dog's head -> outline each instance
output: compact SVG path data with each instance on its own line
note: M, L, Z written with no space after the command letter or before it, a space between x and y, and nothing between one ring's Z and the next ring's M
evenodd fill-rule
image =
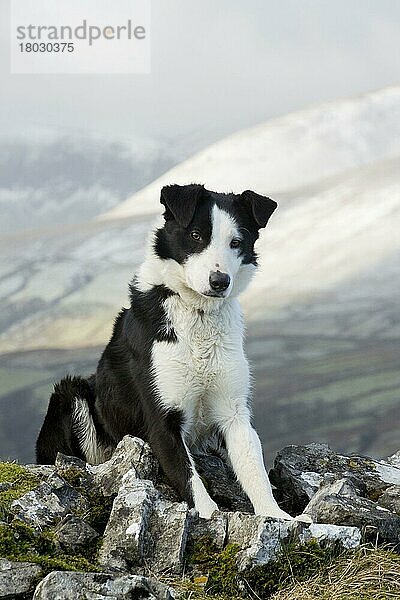
M269 198L248 190L239 195L217 193L207 190L201 185L168 185L161 190L161 202L165 207L163 227L156 231L154 250L159 258L177 263L181 283L198 294L211 298L225 298L240 293L249 282L257 264L257 257L254 250L254 244L258 237L260 228L265 227L277 204Z

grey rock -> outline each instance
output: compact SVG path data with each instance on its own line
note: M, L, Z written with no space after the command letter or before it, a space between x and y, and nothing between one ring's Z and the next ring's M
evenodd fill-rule
M189 540L192 544L199 540L207 538L211 540L216 548L221 549L225 546L227 535L227 514L222 512L215 512L210 519L204 519L199 517L197 512L192 509L190 517Z
M131 436L125 436L119 443L110 459L106 462L96 466L92 466L90 470L94 477L95 484L104 496L110 496L118 493L119 487L124 476L128 471L135 472L138 479L153 480L157 478L159 468L159 464L152 453L148 444L139 438Z
M71 457L58 452L55 463L55 467L57 474L64 478L65 476L71 484L70 480L72 477L74 487L80 487L85 491L89 491L93 490L94 480L90 465L76 457Z
M42 571L41 567L37 564L26 562L12 562L0 557L0 598L9 599L23 597L25 598L28 594L32 592L41 575Z
M237 563L239 571L250 568L266 564L275 559L277 554L282 547L282 544L288 541L292 537L291 528L291 523L286 521L260 516L255 516L237 512L233 513L228 513L228 523L227 542L238 544L241 548L237 555Z
M153 573L170 574L181 574L183 567L184 553L188 536L189 522L188 505L184 502L177 503L160 498L154 504L147 535L147 544L145 556L146 567Z
M44 480L48 478L55 470L55 466L53 465L44 465L29 464L25 465L25 467L31 474L37 476L40 480Z
M186 503L178 503L165 500L155 488L151 481L137 479L133 469L123 477L119 492L114 501L110 517L104 534L102 546L99 553L99 563L105 567L123 571L137 570L145 567L156 573L180 573L183 566L183 555L187 539L189 523L189 513Z
M391 543L400 548L400 517L377 505L369 499L358 497L356 489L350 481L343 479L332 482L328 480L318 491L311 500L304 511L312 517L314 522L348 526L360 528L366 541Z
M0 483L0 492L6 491L12 488L13 487L13 483L7 482L4 482Z
M107 568L123 571L128 571L133 567L143 564L146 551L146 535L152 511L152 507L159 495L151 481L141 480L136 479L136 473L133 469L132 474L128 472L125 476L119 492L113 503L111 514L104 533L102 545L99 554L99 564Z
M398 515L400 515L400 485L395 485L386 489L384 493L379 497L378 502L379 506L385 508Z
M62 505L69 511L87 511L89 507L88 500L62 477L56 473L47 478L47 483L52 489L59 499Z
M345 549L354 549L359 547L361 543L361 532L359 528L355 527L313 523L303 529L299 536L299 541L303 544L313 540L317 541L320 546L325 547L330 547L338 545Z
M57 526L54 533L54 540L59 543L62 549L71 552L78 552L88 548L96 540L100 537L97 531L93 529L90 525L80 518L73 515L67 515Z
M397 452L387 458L386 462L398 468L400 468L400 450L397 451Z
M360 496L376 501L383 492L391 485L400 485L400 468L388 462L378 461L362 456L346 456L334 453L327 445L314 443L304 446L289 446L279 452L274 462L274 466L270 473L271 482L277 487L281 504L284 509L293 514L300 514L318 489L320 484L328 473L337 479L345 478L352 482Z
M53 473L46 482L41 483L38 487L22 496L11 504L11 511L16 518L38 529L51 525L57 520L62 518L72 511L77 510L88 510L88 504L85 498L65 482L62 478Z
M53 524L55 520L61 518L67 514L68 510L60 501L58 497L47 483L43 483L34 490L25 494L11 504L11 510L16 518L34 527L39 528Z
M112 575L104 573L84 573L53 571L38 584L32 600L100 600L104 599L113 600L174 600L176 596L174 590L152 579L134 575Z
M236 477L231 467L226 453L221 448L218 455L210 453L194 453L194 459L199 473L206 482L206 486L211 496L215 501L221 510L253 513L253 508L249 500L238 482Z

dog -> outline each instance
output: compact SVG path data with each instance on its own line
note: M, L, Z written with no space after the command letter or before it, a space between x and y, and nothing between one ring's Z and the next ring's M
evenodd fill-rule
M37 462L43 464L53 463L58 452L77 456L95 465L107 459L124 435L129 434L148 441L166 476L181 498L196 509L201 517L209 518L218 507L207 491L197 471L192 455L193 448L215 433L222 438L235 474L253 506L255 514L290 520L291 516L282 510L275 501L264 464L260 440L252 425L250 404L251 386L249 367L243 348L243 321L238 296L249 284L257 268L257 257L254 247L261 228L265 228L277 205L273 200L249 190L239 194L213 192L198 184L164 186L161 191L161 203L164 207L163 220L153 231L145 259L130 287L130 309L123 308L115 320L112 336L100 359L96 374L88 378L68 377L55 386L37 443Z

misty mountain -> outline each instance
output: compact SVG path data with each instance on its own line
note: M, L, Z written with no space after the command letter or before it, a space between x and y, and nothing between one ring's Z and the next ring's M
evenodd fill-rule
M148 183L160 174L181 160L181 151L176 145L166 140L139 139L130 143L86 136L64 135L41 135L37 138L16 139L0 138L0 235L58 224L69 224L87 220L114 207L128 196Z

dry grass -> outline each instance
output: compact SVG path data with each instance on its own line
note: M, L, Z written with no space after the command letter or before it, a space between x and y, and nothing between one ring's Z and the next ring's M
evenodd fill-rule
M323 574L318 574L304 582L297 582L272 596L270 600L400 600L400 556L389 551L365 548L349 556L344 556L334 561Z

